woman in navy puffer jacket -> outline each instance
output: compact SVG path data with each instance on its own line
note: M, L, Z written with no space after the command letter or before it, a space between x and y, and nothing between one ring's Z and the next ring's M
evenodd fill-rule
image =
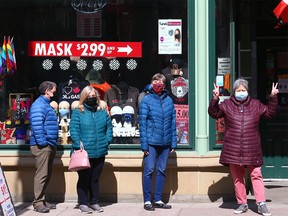
M103 212L103 209L99 205L98 201L99 193L99 178L105 161L105 157L108 153L108 146L112 139L112 125L111 120L104 106L103 105L104 101L101 101L98 92L91 86L87 86L81 91L79 102L79 107L73 111L70 126L70 135L73 141L72 150L80 148L80 142L81 140L88 155L91 167L91 168L78 171L77 191L79 204L79 210L83 213L92 213L92 210L99 212Z
M244 181L245 169L246 166L250 175L258 208L258 213L267 216L271 215L266 206L265 202L264 185L261 170L261 165L263 164L262 151L260 139L259 124L261 118L271 118L276 115L278 100L277 96L278 92L277 85L273 83L268 105L264 105L258 100L251 98L248 93L248 82L245 80L240 78L235 81L233 85L233 94L230 99L225 100L219 105L219 88L214 83L213 97L210 103L208 110L209 115L213 118L224 118L225 124L225 132L223 145L220 158L220 164L229 165L231 174L234 182L235 193L239 206L233 213L238 214L245 213L248 209L246 190Z
M176 117L174 105L172 100L168 95L168 91L164 89L166 80L165 75L157 73L153 76L148 94L141 100L139 114L140 136L141 148L144 153L144 169L143 182L144 204L144 210L153 211L157 208L163 208L168 209L172 206L162 202L162 194L166 176L165 172L168 159L169 153L173 153L177 146L176 123ZM156 164L156 170L154 194L154 206L151 202L152 175L154 171L155 162Z

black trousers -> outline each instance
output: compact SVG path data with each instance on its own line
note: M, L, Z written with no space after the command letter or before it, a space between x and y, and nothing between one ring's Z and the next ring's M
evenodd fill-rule
M85 205L94 204L98 203L99 195L99 178L103 168L105 160L105 155L104 157L96 158L89 158L91 168L78 171L78 178L77 187L78 201L80 205Z

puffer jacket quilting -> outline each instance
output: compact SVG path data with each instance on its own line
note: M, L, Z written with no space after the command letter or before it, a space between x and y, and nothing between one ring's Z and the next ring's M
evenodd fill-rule
M38 145L45 146L49 145L53 146L57 146L58 142L58 122L56 114L50 104L50 100L44 96L40 95L34 102L31 107L30 112L30 126L31 130L30 145Z
M261 118L271 118L276 115L278 101L277 96L270 96L268 105L262 104L259 100L253 99L249 96L246 100L242 102L237 100L233 95L230 99L224 101L219 105L217 100L212 99L208 108L208 112L211 117L216 119L224 117L225 125L225 132L222 150L220 157L220 163L225 165L230 164L237 164L246 165L261 166L263 162L261 143L259 128L259 123Z
M88 155L89 158L98 158L104 156L108 154L108 146L112 139L112 125L110 117L105 109L101 110L93 110L88 107L84 104L84 112L80 112L77 108L73 111L72 116L70 123L70 135L73 142L71 152L75 149L80 149L80 142L81 140Z
M171 149L175 149L177 146L176 123L176 117L174 105L172 99L168 96L168 92L166 92L160 96L154 93L150 93L144 96L140 104L139 114L140 136L141 147L142 151L148 150L148 145L166 146L169 145Z

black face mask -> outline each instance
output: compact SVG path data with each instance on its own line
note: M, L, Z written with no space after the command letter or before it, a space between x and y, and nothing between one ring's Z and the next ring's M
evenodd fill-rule
M179 34L175 34L175 39L180 39L180 35Z
M93 107L97 105L97 98L95 97L89 97L91 98L86 98L85 103L86 104L89 106Z

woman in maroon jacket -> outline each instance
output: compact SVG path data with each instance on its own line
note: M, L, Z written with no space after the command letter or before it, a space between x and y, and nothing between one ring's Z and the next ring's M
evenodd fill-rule
M216 119L224 117L225 125L225 136L220 158L220 163L224 165L229 165L234 184L235 192L239 206L233 213L238 214L245 213L248 209L246 190L244 182L245 168L247 168L250 174L256 201L258 205L258 213L267 216L271 215L266 206L265 202L264 185L261 171L261 167L263 163L263 159L260 139L259 122L261 118L271 118L276 115L278 100L277 94L279 92L277 88L278 83L273 83L268 105L264 105L258 100L251 98L248 93L248 82L244 79L239 78L233 84L233 94L230 99L225 100L219 105L219 87L214 84L213 97L211 100L208 110L209 115L213 118Z

